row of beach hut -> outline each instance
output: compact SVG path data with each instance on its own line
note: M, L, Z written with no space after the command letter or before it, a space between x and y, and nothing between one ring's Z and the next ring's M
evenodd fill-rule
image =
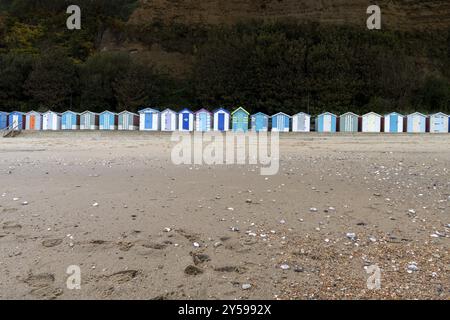
M80 113L69 111L60 114L52 111L41 113L33 111L26 113L16 111L10 113L0 112L0 129L4 129L9 126L21 130L130 130L153 131L230 131L268 131L270 122L272 131L285 132L311 132L311 116L303 112L290 116L282 112L269 116L260 112L251 116L242 106L231 113L221 108L211 112L203 108L195 113L187 109L178 112L168 109L161 112L155 109L149 108L141 110L138 114L127 111L116 113L108 111L97 113L87 111ZM429 132L438 133L449 133L450 117L443 113L438 113L428 116L418 112L405 116L395 112L383 116L373 112L360 116L350 112L338 116L332 113L326 112L317 116L315 120L315 132L379 132L398 133L402 132L419 133Z

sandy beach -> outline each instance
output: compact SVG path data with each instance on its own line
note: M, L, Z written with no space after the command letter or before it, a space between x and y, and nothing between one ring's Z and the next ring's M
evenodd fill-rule
M261 176L257 165L173 165L170 156L173 145L169 135L160 133L41 132L20 134L17 138L0 139L0 299L450 299L450 135L411 135L361 134L351 135L287 134L280 137L280 169L277 175ZM67 268L73 264L81 268L81 289L67 289ZM366 268L374 265L380 268L380 289L368 290Z

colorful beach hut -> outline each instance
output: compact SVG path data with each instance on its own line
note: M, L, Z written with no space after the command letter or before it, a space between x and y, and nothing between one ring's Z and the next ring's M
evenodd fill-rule
M426 131L426 122L427 116L419 112L415 112L407 116L407 132L410 133L425 133Z
M80 114L80 129L83 130L98 130L99 128L99 116L96 112L86 111Z
M290 122L291 116L288 115L282 112L279 112L271 117L272 121L272 131L279 132L289 132L290 130Z
M362 132L369 133L377 133L381 132L381 122L382 116L374 112L370 112L362 116Z
M177 130L178 127L177 114L178 113L168 108L161 112L161 130L164 131L173 131Z
M160 128L160 113L158 110L150 108L146 108L144 109L139 111L140 119L140 125L139 129L142 131L158 131Z
M179 113L178 118L179 131L193 131L194 129L194 114L188 109L184 109Z
M350 112L346 112L348 113L345 113L339 117L339 131L342 132L348 132L346 133L354 132L358 132L359 126L359 117L357 114Z
M295 132L310 132L310 115L303 112L301 112L292 116L292 131Z
M138 114L131 112L127 111L123 111L118 114L118 130L131 131L140 129L139 128L139 122L140 118Z
M249 114L244 108L240 107L233 111L232 114L232 128L234 132L240 131L245 132L247 132L249 128L248 129L249 123Z
M61 130L61 115L58 113L52 111L48 111L43 114L42 119L42 130L47 131L54 131Z
M79 130L80 128L80 114L69 110L62 113L61 118L61 130Z
M19 111L14 111L9 114L8 120L9 126L13 127L10 129L19 130L24 130L25 128L26 118L25 114Z
M117 130L118 126L118 114L110 111L105 111L99 114L99 130Z
M213 111L213 116L214 120L213 127L214 131L229 131L230 127L230 113L226 110L222 108L220 108Z
M204 109L201 109L195 113L196 123L195 122L196 131L206 132L211 130L212 119L212 115L208 110Z
M325 112L317 116L315 125L317 133L318 132L323 133L336 132L337 117L336 115L329 112Z
M31 111L26 114L26 122L25 129L28 130L42 130L42 114L38 112L34 111Z
M269 118L270 118L267 114L260 112L257 113L252 115L251 118L251 130L257 132L263 132L268 131L269 127Z
M5 129L8 127L8 113L6 112L0 112L0 130Z
M404 130L404 116L398 113L394 112L389 114L385 115L384 120L384 132L389 133L402 133Z
M448 133L449 131L449 116L441 112L437 113L430 116L430 133Z

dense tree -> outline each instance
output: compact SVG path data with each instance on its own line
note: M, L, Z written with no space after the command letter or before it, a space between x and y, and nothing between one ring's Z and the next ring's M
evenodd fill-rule
M25 92L24 84L28 77L32 69L33 60L32 56L24 54L9 54L5 55L0 55L0 106L10 110L15 109L22 110L20 109L26 110L29 98Z

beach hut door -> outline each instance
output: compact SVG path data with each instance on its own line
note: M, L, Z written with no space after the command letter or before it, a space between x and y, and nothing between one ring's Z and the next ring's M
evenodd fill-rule
M258 131L263 130L264 126L264 117L262 116L256 116L256 131Z
M297 122L297 131L304 131L304 124L305 120L303 115L299 116L298 115Z
M200 130L203 131L207 131L207 118L205 113L201 113L200 116Z
M151 113L145 113L145 129L151 129L152 127L153 114Z
M390 118L390 125L389 132L398 132L398 120L399 120L397 115L391 115Z
M189 114L187 113L183 113L182 116L183 121L182 128L184 130L189 130Z
M225 120L225 115L223 113L219 113L218 116L218 127L219 131L223 131L225 130L224 126Z
M435 117L435 122L434 131L437 132L441 132L443 130L444 126L444 121L443 117L439 116L437 117Z
M171 125L171 115L172 117L171 113L167 112L165 118L165 129L168 130L172 130Z
M13 115L13 128L17 128L19 125L19 116L17 115Z
M31 115L30 118L30 129L33 130L35 129L35 116Z

